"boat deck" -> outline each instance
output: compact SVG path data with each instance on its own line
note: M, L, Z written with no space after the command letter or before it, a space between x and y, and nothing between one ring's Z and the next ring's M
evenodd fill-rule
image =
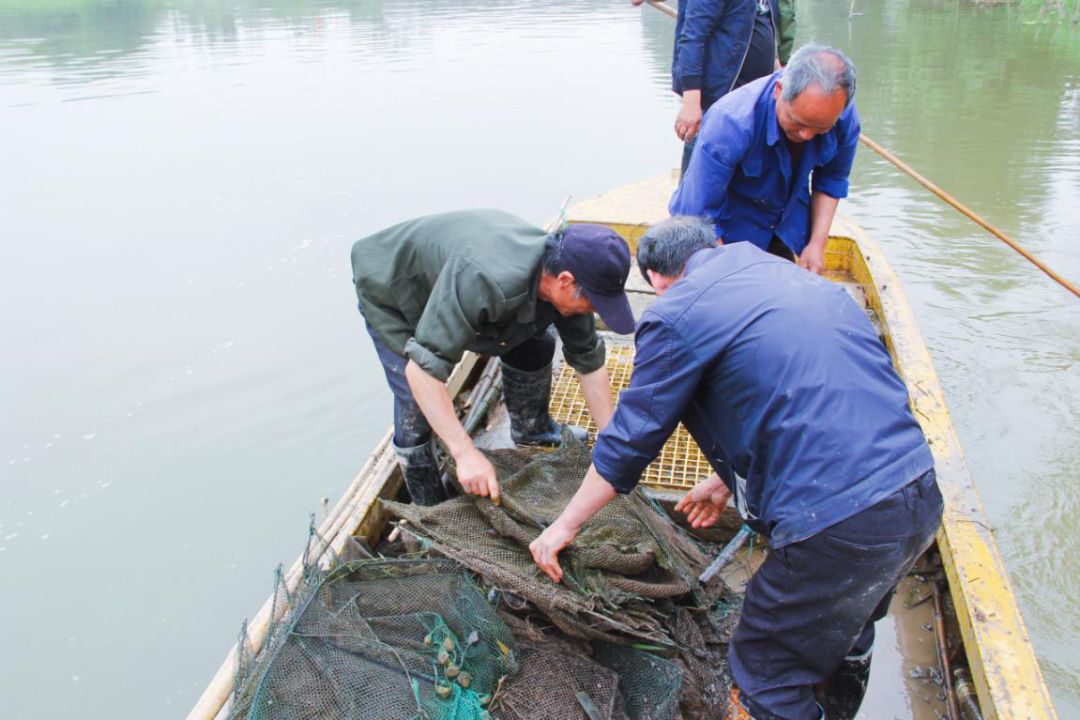
M912 407L932 447L947 508L942 527L927 560L931 570L943 571L948 593L946 612L958 658L966 656L984 719L1022 717L1050 720L1057 717L964 457L951 424L940 385L908 302L879 248L854 225L838 218L832 229L826 257L828 278L843 285L874 323L909 389ZM945 714L934 634L930 585L913 576L901 584L888 616L880 622L870 685L860 718L944 718ZM386 532L386 513L378 499L397 495L401 482L387 432L340 501L330 511L304 552L282 577L285 589L297 585L306 560L328 567L339 561L355 539L374 544ZM649 225L667 216L667 201L676 184L674 174L628 186L571 207L569 221L609 224L634 248ZM676 436L644 481L650 492L666 505L709 471L684 432ZM240 650L234 646L188 717L203 720L218 716L231 692ZM553 396L552 412L561 420L589 425L572 373L560 368ZM274 596L266 600L247 628L245 652L257 653L264 643L268 627L285 609ZM468 352L447 383L452 397L472 387L469 404L482 395L472 383L482 376L482 359ZM633 348L628 338L612 338L608 360L616 390L629 383ZM730 588L741 588L765 554L761 545L743 551L722 576ZM505 408L497 404L476 444L496 448L510 441ZM635 271L628 286L636 313L653 298L651 290ZM741 522L732 513L718 533L730 535Z

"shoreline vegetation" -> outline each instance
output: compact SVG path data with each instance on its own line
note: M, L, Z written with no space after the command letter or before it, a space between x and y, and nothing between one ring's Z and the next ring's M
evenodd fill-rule
M1038 7L1036 20L1024 19L1029 24L1067 24L1073 27L1080 27L1080 0L1020 0L1020 7L1027 12L1033 11ZM975 0L982 4L993 4L996 0Z
M144 12L154 10L184 10L205 13L208 9L202 2L187 0L6 0L0 10L0 17L43 15L61 13L114 12L137 6ZM1012 6L1020 9L1020 22L1027 24L1061 24L1075 27L1080 26L1080 0L948 0L954 4L990 8ZM246 0L234 0L215 5L218 13L230 10L279 13L283 12L290 16L311 8L354 10L366 4L363 0L271 0L262 4ZM859 6L868 0L856 0L852 4L854 15L860 15Z

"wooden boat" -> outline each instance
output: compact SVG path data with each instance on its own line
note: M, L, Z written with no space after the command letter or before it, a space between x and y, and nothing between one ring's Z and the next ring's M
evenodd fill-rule
M980 500L945 406L941 386L905 295L879 247L852 223L840 218L834 223L826 252L827 278L842 284L871 316L909 389L912 407L930 442L946 504L942 526L928 555L939 556L952 614L944 618L940 599L927 596L913 603L901 587L888 618L880 622L874 669L861 717L934 718L958 714L956 702L967 705L963 717L1056 719L1055 711ZM387 517L378 500L396 496L402 484L388 431L312 540L306 552L326 566L342 555L356 537L374 546L386 529ZM569 208L569 222L603 222L619 232L633 248L649 225L665 217L675 178L664 176L616 190ZM661 501L672 501L705 472L685 432L672 441L642 481ZM238 655L235 646L187 717L202 720L218 717L230 697ZM447 382L452 397L472 391L473 406L483 391L485 359L468 353ZM552 400L552 414L564 421L583 421L583 404L558 376ZM942 644L934 637L954 632L953 662L968 667L971 680L958 675L958 686L942 692L950 673L942 677L938 658ZM249 650L257 653L265 639L272 613L284 611L269 598L247 626ZM614 384L627 381L633 348L622 343L609 357ZM652 291L641 283L629 287L634 305L648 303ZM286 586L297 584L302 566L299 558L284 576ZM740 523L732 516L729 527Z

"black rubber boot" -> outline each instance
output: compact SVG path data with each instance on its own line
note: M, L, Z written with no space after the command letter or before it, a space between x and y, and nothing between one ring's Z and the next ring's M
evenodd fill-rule
M550 364L538 370L526 371L511 367L503 360L502 365L502 377L505 401L511 422L511 437L517 445L529 445L557 446L561 443L563 426L552 419L549 413L552 373L552 368ZM583 443L587 438L587 433L584 429L573 426L566 426L575 438Z
M869 652L862 656L846 658L832 676L821 685L818 695L819 701L824 710L824 717L828 720L853 720L858 712L866 693L869 677L872 656Z
M435 505L451 497L444 485L439 467L432 448L432 441L414 447L402 448L393 444L404 479L405 484L413 503L428 506Z

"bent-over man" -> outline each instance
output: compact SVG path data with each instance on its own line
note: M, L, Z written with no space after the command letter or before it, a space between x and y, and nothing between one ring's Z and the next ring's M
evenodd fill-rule
M843 53L833 48L810 45L798 49L783 70L745 85L718 100L706 114L690 164L668 207L672 215L702 216L715 224L718 238L727 244L744 241L791 260L797 255L799 265L814 272L822 273L825 242L840 199L848 195L848 183L860 132L859 118L854 102L856 83L855 68Z
M713 227L696 218L675 217L657 224L640 240L637 263L659 296L643 313L636 332L636 356L630 387L622 392L614 416L595 443L593 462L581 487L558 518L529 546L536 562L556 582L562 577L556 554L573 540L581 526L616 494L629 492L681 420L716 471L677 504L696 527L714 523L732 494L748 525L769 538L770 553L747 586L742 614L730 646L730 663L734 684L729 717L763 720L817 720L821 714L813 687L826 681L866 688L876 620L884 616L894 589L935 536L943 509L930 450L910 410L907 392L872 324L842 289L746 242L715 247Z
M499 500L494 467L477 449L457 417L444 383L466 350L501 357L503 389L514 441L523 444L558 444L562 429L548 414L555 339L549 330L553 326L562 340L565 359L576 371L592 418L601 429L608 423L613 405L605 360L605 347L595 328L594 310L615 333L631 333L634 321L624 289L630 265L629 247L614 231L599 225L581 224L550 234L510 214L495 210L472 210L428 216L404 222L355 242L350 255L359 305L394 396L394 445L412 501L429 506L447 498L431 443L432 429L443 441L456 462L458 480L465 491Z

